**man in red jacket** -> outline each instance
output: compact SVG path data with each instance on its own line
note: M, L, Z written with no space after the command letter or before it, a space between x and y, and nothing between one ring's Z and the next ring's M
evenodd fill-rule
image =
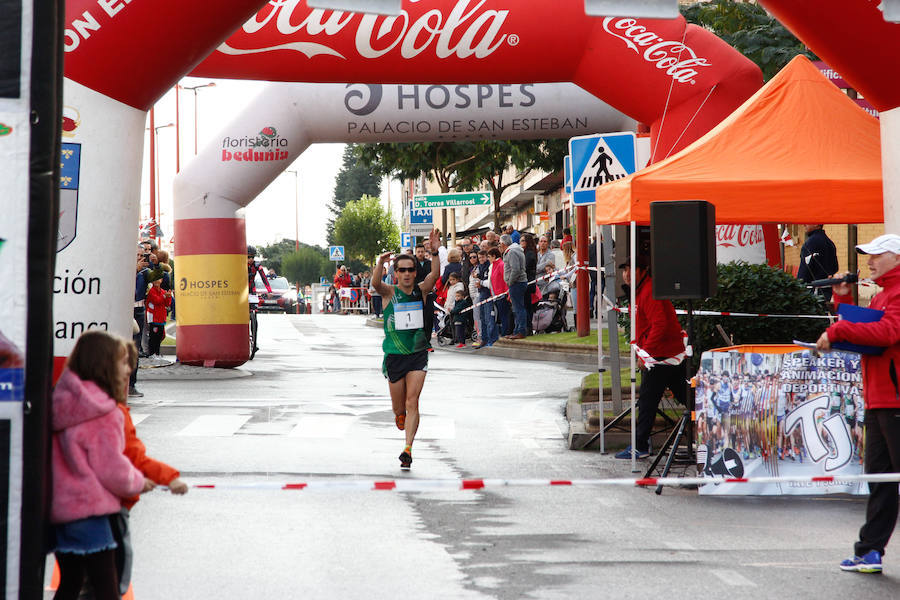
M900 236L891 233L875 238L872 242L856 246L857 252L867 255L871 278L884 289L872 299L869 308L884 311L883 316L876 322L859 323L842 320L829 327L817 341L817 348L822 351L829 351L832 343L841 341L885 348L881 355L862 355L865 408L865 469L867 473L900 473L900 384L897 379L900 368L900 264ZM844 570L868 573L882 573L882 556L896 524L898 513L898 482L894 482L870 483L866 519L854 548L854 556L843 561L839 567Z
M636 298L636 330L633 336L637 349L644 351L650 357L640 357L642 373L638 402L638 414L636 423L634 455L638 458L647 458L650 453L650 435L659 403L666 388L670 389L678 401L687 405L685 350L682 331L671 302L667 300L657 300L652 297L652 284L649 267L650 261L648 256L638 256L635 264ZM616 459L631 459L633 449L629 446L615 455ZM630 262L626 261L620 268L624 268L623 276L626 282L631 282Z

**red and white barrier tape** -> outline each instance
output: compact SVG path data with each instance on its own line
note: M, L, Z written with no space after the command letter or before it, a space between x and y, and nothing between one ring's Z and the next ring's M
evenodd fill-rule
M572 271L581 269L588 270L598 270L593 267L579 267L571 266L563 269L557 270L552 273L543 275L538 277L534 280L527 282L526 285L534 284L542 280L556 276L564 275ZM462 310L461 313L469 312L476 307L506 296L508 295L508 291L506 291L473 304L472 306Z
M630 341L631 345L634 346L635 352L641 359L644 365L649 369L658 364L671 365L679 365L684 360L686 356L692 356L692 348L688 343L688 337L686 332L682 331L683 339L683 343L685 350L673 357L658 359L654 357L637 345L635 340Z
M833 320L837 318L832 315L818 315L784 314L754 313L723 311L715 311L695 310L691 312L695 316L720 316L743 317L759 317L782 318L798 318L821 319L828 319ZM627 315L630 312L628 307L621 307L612 302L608 297L604 296L604 299L610 309ZM676 314L681 315L687 315L689 311L682 309L676 309Z
M832 476L782 476L737 478L733 477L654 477L634 479L618 478L594 479L407 479L381 480L345 480L337 479L290 483L278 482L191 484L192 489L304 491L379 491L418 492L470 490L510 487L589 487L614 486L637 487L715 485L724 483L745 484L802 483L825 483L844 484L866 482L900 482L900 473L871 474ZM156 490L166 490L162 485Z

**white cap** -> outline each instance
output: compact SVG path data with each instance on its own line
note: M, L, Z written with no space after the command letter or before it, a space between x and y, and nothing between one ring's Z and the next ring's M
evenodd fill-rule
M896 254L900 254L900 235L894 234L886 234L876 238L867 244L860 244L855 247L858 253L865 254L882 254L888 252Z

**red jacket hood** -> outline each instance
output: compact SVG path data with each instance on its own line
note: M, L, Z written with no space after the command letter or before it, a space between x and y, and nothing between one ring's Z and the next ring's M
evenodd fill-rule
M94 382L81 380L76 374L66 369L61 376L58 382L53 396L52 409L52 425L54 431L60 431L68 428L100 417L110 412L116 408L116 401L112 398Z

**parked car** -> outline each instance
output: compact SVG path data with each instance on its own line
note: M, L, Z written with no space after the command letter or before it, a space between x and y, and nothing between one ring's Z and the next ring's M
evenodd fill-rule
M260 278L256 278L256 288L259 293L259 311L264 312L275 312L294 313L296 309L297 296L295 291L293 291L287 279L283 277L274 277L269 279L269 284L272 289L271 293L267 292L265 286Z

